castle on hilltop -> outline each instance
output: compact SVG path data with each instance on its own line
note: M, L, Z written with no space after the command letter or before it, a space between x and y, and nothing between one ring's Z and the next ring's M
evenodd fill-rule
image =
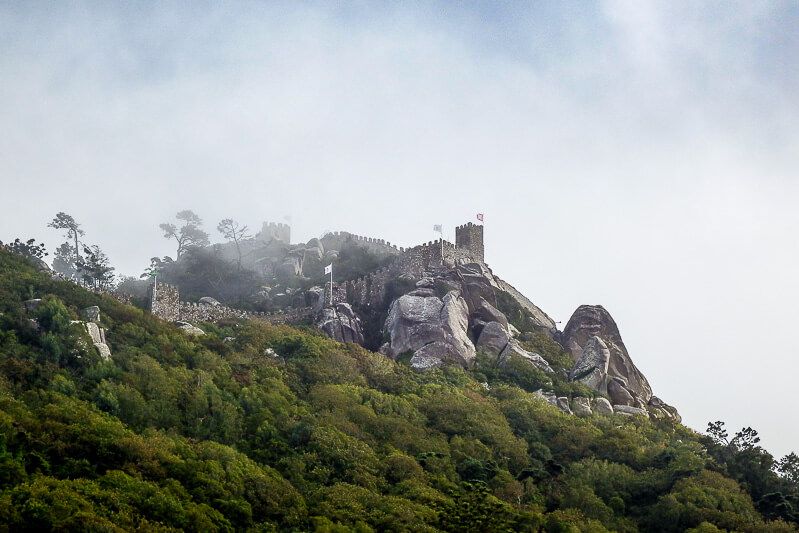
M293 261L291 271L297 276L302 276L306 257L315 256L317 264L332 261L325 253L339 251L349 244L365 248L371 253L389 259L387 265L360 278L343 282L326 282L321 299L323 305L347 302L365 306L378 306L383 302L389 281L404 275L420 278L429 272L444 268L452 268L459 264L474 263L485 264L484 241L484 227L470 222L455 228L455 243L441 239L406 248L396 246L382 239L360 236L344 231L328 233L320 239L311 239L308 244L290 245L290 225L281 223L265 222L259 235L262 241L274 242L278 241L286 245L280 253L285 255L284 261ZM205 320L248 316L253 319L259 313L247 313L221 305L212 306L180 301L177 287L154 282L150 288L149 309L155 315L169 321L184 320Z

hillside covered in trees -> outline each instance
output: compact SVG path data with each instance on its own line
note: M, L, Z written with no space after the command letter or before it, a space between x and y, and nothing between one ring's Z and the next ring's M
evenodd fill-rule
M796 531L799 506L799 462L794 454L776 462L759 444L751 428L729 436L722 423L713 423L704 437L675 422L621 414L578 417L564 413L534 393L518 373L445 366L422 372L356 345L337 343L313 329L240 321L201 325L206 334L195 338L144 311L53 277L19 255L0 249L0 527L15 531L185 530L190 531L625 531ZM113 356L101 358L79 322L82 309L97 305ZM555 344L539 343L538 350L551 362L564 355ZM26 300L42 299L35 309L26 309Z

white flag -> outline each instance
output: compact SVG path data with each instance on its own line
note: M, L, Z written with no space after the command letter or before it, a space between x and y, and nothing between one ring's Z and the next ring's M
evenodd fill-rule
M324 271L325 275L330 274L332 274L332 266L333 268L332 262L331 264L325 267Z
M437 224L433 226L433 231L441 233L442 231L442 226L441 224Z

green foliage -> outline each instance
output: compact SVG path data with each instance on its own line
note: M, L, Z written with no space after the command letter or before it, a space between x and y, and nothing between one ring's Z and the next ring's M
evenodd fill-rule
M27 258L36 259L42 259L49 254L46 251L46 246L42 243L37 244L33 238L23 241L18 238L16 238L12 243L5 244L0 240L0 248L4 248L11 252Z
M549 378L553 388L565 386L560 380L529 371L530 365L498 369L483 365L473 373L452 366L421 373L354 345L341 345L311 330L249 322L207 325L205 337L193 338L139 310L38 272L21 257L0 251L0 525L8 530L346 531L603 531L684 530L793 531L786 511L793 505L797 461L788 456L770 478L762 469L776 466L764 458L751 431L718 443L680 426L657 425L637 417L576 418L565 414L529 392ZM92 352L80 325L72 324L80 308L99 305L113 357L104 362ZM553 362L559 354L545 337L530 336L528 341ZM31 316L23 310L23 300L40 295L43 301Z
M521 334L522 345L526 350L540 354L550 365L557 373L566 373L574 366L574 361L570 355L556 342L547 334L542 332L526 333Z
M345 242L340 251L335 266L335 273L336 281L339 282L356 279L385 265L387 260L381 258L370 252L366 247L361 246L354 242ZM324 283L324 278L317 281Z
M529 313L507 292L498 289L495 290L497 305L497 309L503 313L507 318L509 322L521 332L532 333L539 332L541 329L533 320Z
M759 512L768 518L799 522L799 465L799 459L793 452L777 462L766 450L759 446L760 439L756 431L750 427L744 428L730 436L723 422L717 421L708 424L707 437L703 440L710 454L717 463L719 469L746 487Z
M143 275L158 275L160 280L178 287L182 297L190 301L195 301L204 296L209 296L228 304L250 309L255 309L252 296L261 289L261 281L255 272L241 267L235 262L227 260L213 249L194 246L182 251L179 261L165 261L152 257L150 268Z

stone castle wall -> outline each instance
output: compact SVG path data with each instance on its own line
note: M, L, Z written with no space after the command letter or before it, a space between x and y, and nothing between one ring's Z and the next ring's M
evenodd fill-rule
M357 279L341 283L326 283L323 291L321 306L328 306L340 303L348 303L362 307L378 307L384 304L388 284L391 280L403 275L422 277L424 273L441 268L450 268L460 263L484 262L483 227L471 223L456 228L456 244L440 239L409 248L398 247L384 240L361 236L346 232L330 232L320 240L325 249L341 249L343 245L351 243L363 246L372 252L395 256L389 265ZM289 323L308 319L312 314L311 307L271 314L253 313L220 305L211 305L180 301L177 287L154 283L151 287L150 309L153 314L167 321L210 322L228 319L259 319L274 323ZM290 227L285 224L265 223L261 234L271 235L280 240L290 238Z
M172 322L180 320L180 304L179 295L177 287L172 286L162 283L158 283L156 278L150 287L149 292L149 309L152 314L164 320Z
M362 307L379 307L385 302L386 287L390 279L392 279L392 271L390 267L384 267L373 272L361 278L347 282L346 289L347 301Z
M266 241L275 240L279 240L286 244L291 244L291 228L289 224L270 222L264 222L259 236L260 240Z
M325 285L320 307L326 307L341 303L348 303L362 307L380 307L384 302L387 284L392 277L392 268L384 267L355 280L343 282L333 282L332 289L329 280Z
M181 321L193 323L202 322L214 322L233 319L245 319L260 320L275 324L303 322L311 317L312 313L310 308L295 309L273 313L251 312L222 305L212 305L194 302L180 301L177 287L162 283L154 283L150 288L150 304L149 309L152 314L163 320L171 322Z
M456 243L440 239L409 248L401 248L382 240L363 237L344 232L328 233L322 240L323 246L341 249L341 245L349 241L365 245L372 250L390 251L395 257L389 266L379 269L360 278L342 283L326 283L323 296L323 305L327 306L339 303L348 303L362 307L377 307L383 305L389 281L403 275L421 277L427 272L441 268L450 268L463 263L484 262L483 235L483 227L469 223L456 228Z
M325 250L340 250L346 244L356 244L365 248L369 251L373 253L385 255L395 255L405 250L384 240L375 238L362 236L343 231L326 233L320 240Z
M423 272L444 266L451 267L459 263L482 262L482 255L479 260L473 250L459 247L448 241L443 242L439 239L406 250L394 261L390 267L395 274L409 274L419 277Z

